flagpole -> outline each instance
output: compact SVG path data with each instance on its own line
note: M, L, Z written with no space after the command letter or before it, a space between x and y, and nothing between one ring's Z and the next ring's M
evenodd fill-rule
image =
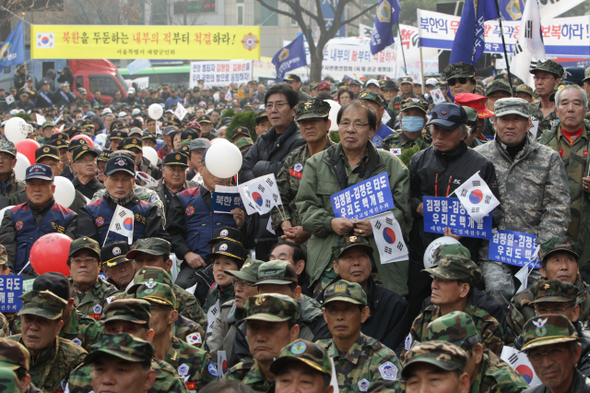
M514 90L513 88L509 62L506 49L506 45L504 36L503 31L502 19L498 0L494 0L494 1L498 15L498 20L501 33L504 54L505 56L506 67L508 75L508 79L512 94L514 94Z
M398 28L398 33L400 41L400 45L402 53L402 56L404 64L404 69L405 75L408 75L404 48L403 49L403 44L401 34L401 30L399 24L399 20L397 24Z

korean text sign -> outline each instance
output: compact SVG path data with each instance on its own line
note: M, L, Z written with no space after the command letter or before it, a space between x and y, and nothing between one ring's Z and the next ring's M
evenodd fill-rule
M150 59L214 59L218 60L241 59L260 59L260 27L250 26L136 26L114 25L31 25L31 58L50 59L94 59L98 58L131 59L143 58Z
M335 217L341 217L351 219L363 219L394 208L394 203L389 183L388 174L384 173L358 183L335 194L331 195L332 205Z
M224 212L228 213L235 208L243 208L241 197L236 188L236 193L213 192L212 197L211 210L215 212Z
M491 214L486 215L482 220L476 221L468 215L466 211L461 204L458 198L433 197L423 196L424 230L426 232L443 234L446 227L451 228L453 234L460 236L487 239L491 238L492 234L492 221Z
M497 233L494 233L489 243L489 259L495 261L509 264L521 267L526 265L530 268L539 268L541 264L535 254L536 248L536 236L525 233L514 231L498 230Z
M0 312L14 312L19 311L22 307L22 300L18 298L23 294L23 277L19 275L5 275L0 277Z
M252 80L253 69L251 60L236 60L232 61L205 61L191 62L190 67L190 76L189 89L198 86L198 80L203 80L206 87L228 85L232 83L239 85Z

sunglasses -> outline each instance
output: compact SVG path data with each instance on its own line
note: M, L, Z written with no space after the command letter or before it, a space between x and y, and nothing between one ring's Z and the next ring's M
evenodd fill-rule
M449 85L450 86L454 86L457 82L460 84L466 84L468 80L469 79L465 77L462 77L458 78L454 78L447 81Z

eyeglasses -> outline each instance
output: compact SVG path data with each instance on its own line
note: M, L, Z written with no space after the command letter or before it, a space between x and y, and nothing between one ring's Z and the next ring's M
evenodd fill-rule
M276 102L272 103L268 103L264 106L267 110L271 110L274 108L278 109L276 110L280 110L283 108L288 104L284 102Z
M145 326L134 324L128 324L121 326L115 326L106 324L104 329L106 334L119 334L123 333L130 334L132 335L137 333L140 329L144 329L146 327Z
M253 283L243 280L234 279L232 282L234 287L238 287L239 286L245 289L252 287Z
M553 76L549 76L545 75L544 76L534 75L533 78L535 80L545 81L547 80L554 79L554 77Z
M358 130L369 125L369 123L354 122L352 123L348 121L342 121L339 123L339 127L341 127L345 129L349 128L351 125L354 130Z
M454 86L457 82L462 85L467 83L468 79L469 78L463 77L459 77L461 78L456 78L450 79L447 81L449 86Z
M71 261L76 264L83 264L81 263L90 264L95 263L99 260L97 258L93 257L88 257L84 258L78 257L74 257L76 258L72 258Z
M558 347L543 351L539 351L529 352L528 355L529 360L533 363L537 363L541 362L544 357L547 357L554 360L560 357L567 349L563 347Z

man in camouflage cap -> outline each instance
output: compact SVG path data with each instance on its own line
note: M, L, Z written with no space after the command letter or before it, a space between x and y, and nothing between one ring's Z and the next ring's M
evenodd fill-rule
M487 99L486 105L487 109L493 112L495 102L499 99L512 97L512 90L509 83L503 79L493 79L486 87L485 95Z
M149 342L128 334L115 334L111 335L103 335L100 342L93 346L84 363L92 367L92 386L95 392L107 391L121 393L145 393L151 390L156 380L156 373L151 367L151 360L154 354L154 348Z
M26 188L23 181L15 178L14 168L16 164L16 159L17 149L13 143L5 139L0 139L0 181L3 187L0 188L0 196L4 197L8 200L2 205L16 205L25 201L26 199L17 195Z
M584 376L576 367L581 355L581 349L578 340L578 333L569 320L563 315L550 314L543 316L533 317L524 325L524 345L522 349L526 354L542 384L524 391L528 393L555 392L590 392L590 379Z
M559 120L557 116L555 103L549 98L557 85L562 81L564 74L564 68L559 64L551 60L542 59L537 62L535 66L530 68L530 73L534 75L534 82L535 92L538 96L540 100L530 103L530 109L531 119L538 122L539 135L544 131L558 124Z
M225 379L229 381L241 381L252 388L255 392L266 393L274 383L275 375L270 370L270 366L274 359L279 356L281 349L298 338L299 332L299 327L296 323L300 305L290 297L279 294L264 294L250 297L245 304L247 333L249 348L253 359L240 362L228 370Z
M326 352L320 345L304 340L296 340L281 350L280 356L271 363L270 369L276 376L275 393L286 393L297 389L311 393L332 393L333 389L330 385L332 374L332 368L329 356Z
M64 323L62 319L64 309L67 302L50 291L42 291L32 290L19 297L23 300L23 306L18 314L21 320L22 334L13 335L9 339L23 344L29 352L31 357L35 359L29 370L32 383L43 391L63 391L70 372L76 368L83 360L87 352L71 341L57 336Z
M392 99L390 101L387 107L387 111L391 118L386 124L392 129L394 129L400 113L401 111L401 106L402 102L410 98L417 99L421 98L413 92L413 78L410 76L406 76L399 79L399 86L401 93Z
M41 391L35 387L31 380L29 373L30 363L30 355L28 350L20 343L5 338L0 340L0 369L6 369L14 372L16 379L18 390L14 390L14 392L31 393L40 393ZM2 390L0 383L0 391L12 392L9 390Z
M384 139L388 136L393 135L393 130L382 122L382 119L385 109L383 105L383 100L381 96L378 92L370 91L364 91L359 95L358 99L365 105L373 109L376 114L376 131L374 135L371 140L377 148L381 148Z
M428 341L436 340L449 342L462 348L468 355L465 371L469 374L471 383L471 393L484 393L501 391L506 393L511 392L518 393L529 386L519 373L493 353L483 349L480 336L473 321L469 315L460 311L454 311L431 322L428 326Z
M460 62L458 63L450 64L445 67L444 72L450 91L450 95L454 97L459 94L464 93L475 93L475 89L477 85L475 77L475 69L473 65Z
M431 392L444 393L467 393L470 389L470 382L469 375L465 371L467 360L467 354L459 347L453 344L442 341L428 341L416 345L406 354L402 372L403 384L407 393L415 393L422 392L429 388Z
M469 295L481 279L481 273L477 265L467 257L447 254L442 256L438 255L434 261L436 266L422 271L433 276L431 287L431 302L414 321L405 344L406 351L411 348L413 341L423 342L427 337L427 327L431 322L442 316L454 311L462 311L469 315L473 320L481 338L483 347L496 355L500 356L504 342L504 332L497 320L486 311L472 305L469 299Z
M432 139L429 133L424 129L426 122L426 116L428 109L428 104L423 100L419 98L408 98L401 103L400 109L401 113L400 122L400 129L395 131L392 135L386 137L383 142L382 149L391 151L395 155L399 155L411 148L418 146L420 151L430 146Z
M322 100L317 99L300 103L295 108L295 119L299 124L301 135L307 143L291 152L285 159L277 177L277 184L283 204L281 210L275 206L271 213L273 228L278 236L299 244L304 244L311 235L302 228L299 212L295 204L295 200L299 187L306 161L315 154L327 149L335 143L329 137L329 130L331 126L331 120L329 119L330 105Z
M361 326L369 315L370 310L367 306L367 296L359 284L340 279L326 288L324 296L324 304L323 313L333 338L323 341L329 356L333 358L340 391L351 389L358 391L387 391L396 390L399 386L399 379L398 374L401 366L397 357L393 351L375 339L361 333Z
M533 102L534 98L534 94L533 89L529 86L525 84L520 84L515 87L514 92L514 96L518 98L521 98L529 102L529 104Z

